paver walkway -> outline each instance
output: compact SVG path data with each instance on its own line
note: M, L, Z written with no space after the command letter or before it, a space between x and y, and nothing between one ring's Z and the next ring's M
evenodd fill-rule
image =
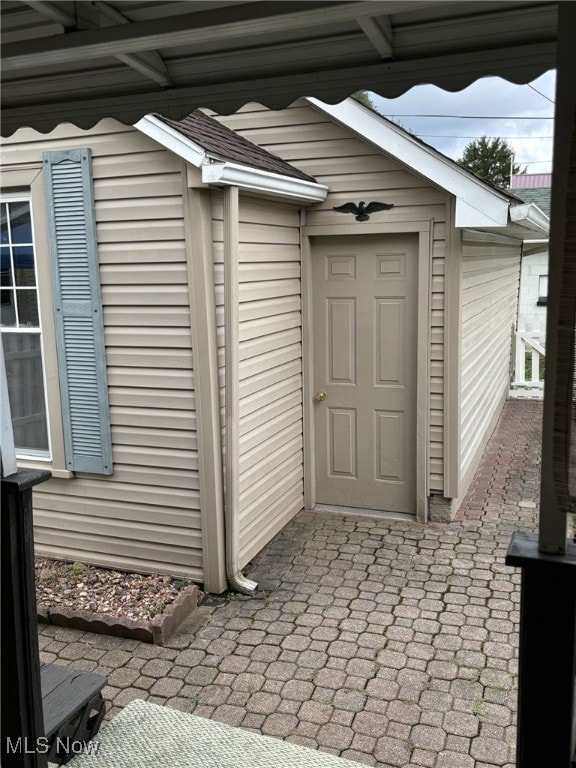
M40 635L43 659L99 671L109 678L104 694L110 705L109 717L137 697L316 748L380 768L463 768L514 767L519 575L505 566L503 560L513 531L535 529L539 471L542 402L510 400L506 407L456 522L426 526L389 520L308 512L298 515L252 564L248 574L260 583L256 598L209 599L168 648L42 625Z

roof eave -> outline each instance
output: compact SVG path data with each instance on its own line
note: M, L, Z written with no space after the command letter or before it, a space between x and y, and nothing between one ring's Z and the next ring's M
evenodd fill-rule
M154 115L145 115L134 127L187 162L202 170L202 183L223 186L237 186L242 190L311 204L324 201L329 187L302 179L257 169L250 166L223 160L215 156Z
M134 126L139 131L160 144L187 162L198 168L205 162L207 155L206 151L200 146L181 134L176 130L154 115L149 114L140 119Z
M503 227L507 226L510 197L488 185L432 148L422 144L403 129L364 107L351 97L335 105L326 104L313 97L307 97L304 101L334 119L431 182L454 196L456 200L455 213L455 226L461 228Z

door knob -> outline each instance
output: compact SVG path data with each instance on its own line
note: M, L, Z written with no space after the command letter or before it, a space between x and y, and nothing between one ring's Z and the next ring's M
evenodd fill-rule
M317 390L314 396L314 399L318 402L320 402L325 400L327 396L325 392L323 391Z

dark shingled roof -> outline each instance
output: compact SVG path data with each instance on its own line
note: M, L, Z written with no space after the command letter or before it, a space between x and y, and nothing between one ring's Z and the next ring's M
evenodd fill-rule
M550 216L550 209L551 187L546 187L544 188L528 188L514 189L514 193L520 197L525 203L535 203L546 215Z
M315 179L295 168L288 163L226 127L199 110L196 110L180 121L174 121L159 115L155 115L161 120L184 136L190 139L212 155L224 160L239 163L260 170L274 173L316 183Z

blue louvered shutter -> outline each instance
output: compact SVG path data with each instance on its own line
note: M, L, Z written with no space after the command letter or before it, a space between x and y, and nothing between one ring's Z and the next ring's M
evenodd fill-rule
M68 470L108 475L112 473L112 463L102 310L98 266L90 149L46 152L43 156L47 201L59 371L62 403L66 462Z

